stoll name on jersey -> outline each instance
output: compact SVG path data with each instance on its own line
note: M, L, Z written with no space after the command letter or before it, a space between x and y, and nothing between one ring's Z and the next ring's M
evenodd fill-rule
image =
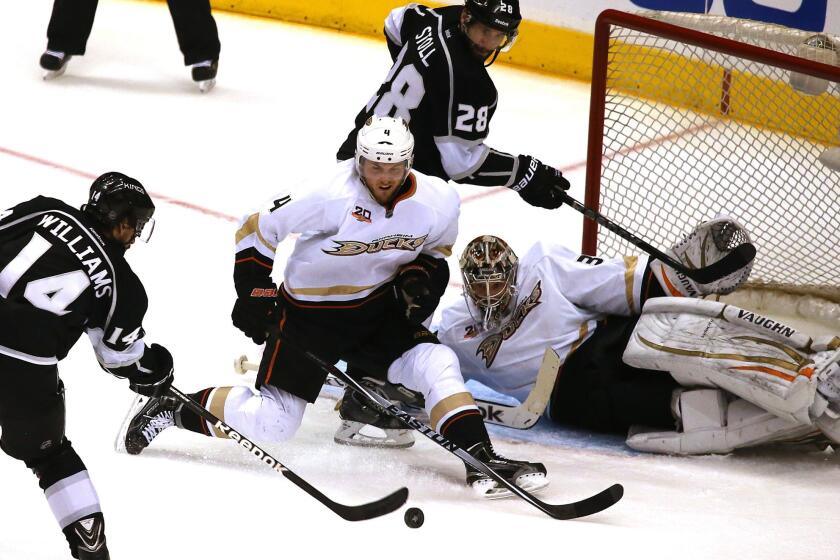
M94 293L97 298L101 298L112 293L111 285L113 281L110 276L110 272L89 242L89 237L83 234L73 225L69 224L57 216L47 213L41 219L38 226L48 231L57 239L65 243L70 250L81 262L87 270L87 274L94 286Z
M427 26L418 34L415 37L417 45L417 51L422 63L427 67L429 66L427 59L432 54L435 52L432 28L431 26Z

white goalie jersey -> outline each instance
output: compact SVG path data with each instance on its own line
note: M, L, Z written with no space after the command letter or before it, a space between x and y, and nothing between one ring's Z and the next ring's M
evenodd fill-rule
M421 253L437 258L448 257L456 238L460 199L455 190L442 180L412 171L408 181L410 187L386 208L375 201L355 171L353 159L337 165L332 175L315 183L311 187L277 195L258 212L244 217L236 236L238 258L271 263L274 259L278 244L290 234L299 232L299 237L285 267L284 288L295 299L311 301L344 301L364 298L395 277L400 266L410 263Z
M599 321L609 315L631 316L640 313L643 280L647 265L647 256L604 259L579 254L561 245L539 242L520 260L516 281L515 302L499 328L482 333L478 310L465 298L444 309L439 324L435 325L441 342L452 348L458 356L465 379L473 379L497 391L523 401L533 387L546 347L552 347L562 361L593 334Z

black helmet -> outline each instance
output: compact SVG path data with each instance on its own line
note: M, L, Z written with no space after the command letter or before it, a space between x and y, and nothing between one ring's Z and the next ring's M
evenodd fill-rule
M90 188L88 203L82 206L82 210L91 216L99 223L107 228L113 227L120 223L124 218L128 218L130 224L135 228L137 237L141 237L144 226L151 220L154 213L155 207L145 188L137 180L118 172L108 172L98 177L92 184ZM150 236L151 230L145 238Z
M511 39L516 36L518 27L522 19L519 4L519 0L466 0L465 6L470 16L490 27L507 33Z
M466 0L465 5L466 18L462 31L466 34L466 27L477 21L491 28L505 33L505 40L496 48L490 61L484 66L491 66L501 52L506 52L512 47L518 35L518 28L522 19L519 6L519 0Z

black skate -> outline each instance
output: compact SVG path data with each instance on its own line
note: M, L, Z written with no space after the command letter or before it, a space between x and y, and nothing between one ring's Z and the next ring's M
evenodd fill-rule
M67 55L63 52L58 51L46 50L42 55L39 62L40 66L44 70L43 79L48 80L56 78L60 76L65 72L67 64L73 55Z
M202 93L207 93L214 87L218 66L218 59L211 60L206 60L193 65L191 72L193 81L196 82L199 88Z
M73 557L79 560L110 560L104 530L104 520L101 514L95 514L90 517L80 519L65 527L63 531L70 545Z
M135 455L140 453L165 429L175 425L175 414L180 404L175 398L167 396L156 398L147 398L138 396L124 423L124 429L118 437L117 448L120 447L120 438L127 453Z
M351 389L346 387L344 396L337 406L342 423L334 436L334 442L341 444L373 447L406 448L414 444L413 430L407 428L397 419L387 414L379 412L368 404ZM409 389L371 378L363 378L361 382L367 387L402 407L406 406L411 407L423 406L423 397Z
M485 463L503 478L529 492L534 492L548 486L548 481L544 464L507 459L494 452L491 442L480 442L467 449L471 455ZM473 488L476 493L485 498L491 499L507 497L513 495L507 488L498 485L496 481L467 464L466 469L466 476L467 484Z

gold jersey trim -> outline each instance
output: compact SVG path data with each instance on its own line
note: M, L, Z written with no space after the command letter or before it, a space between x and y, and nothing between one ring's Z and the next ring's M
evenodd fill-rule
M631 315L637 314L637 311L635 307L634 288L635 280L635 275L638 264L638 256L625 256L624 261L626 268L624 277L625 281L625 293L628 306Z
M223 421L225 421L224 412L224 408L225 402L229 394L233 387L218 387L213 392L210 398L208 409L212 414ZM220 438L227 438L227 436L220 430L214 426L212 426L212 430L215 437Z
M350 295L360 293L378 287L378 285L361 286L341 285L327 287L311 288L295 288L285 285L285 289L292 294L298 295L315 296L344 295Z
M262 235L259 229L259 220L260 214L256 213L248 217L247 219L236 233L236 243L239 244L244 239L250 235L255 234L261 243L272 250L274 252L276 252L276 247L268 242Z
M440 420L453 411L467 406L477 407L473 398L469 392L461 392L449 396L438 402L432 409L430 415L430 424L437 429Z

